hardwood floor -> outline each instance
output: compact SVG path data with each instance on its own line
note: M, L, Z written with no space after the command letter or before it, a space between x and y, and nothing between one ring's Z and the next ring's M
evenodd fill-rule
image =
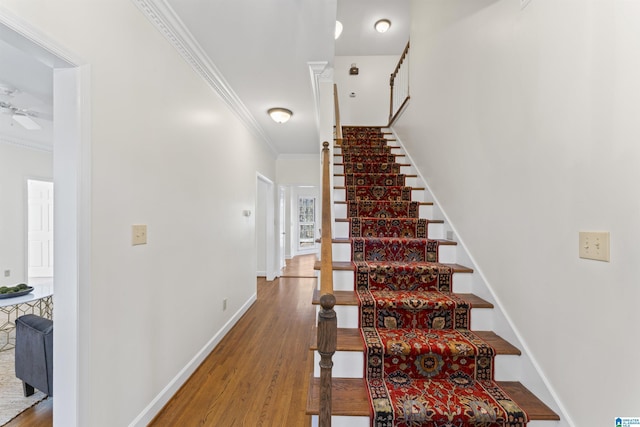
M53 409L53 402L52 398L48 398L25 411L5 425L4 427L51 427L53 423L53 417L52 413Z
M259 277L257 288L257 301L247 312L152 422L149 426L225 426L310 426L310 418L305 412L309 374L313 360L309 347L315 322L315 312L311 300L316 281L313 269L315 255L297 257L289 262L282 277L270 283ZM44 402L26 411L6 427L47 427L52 425L52 411L51 398Z
M316 312L310 303L316 278L282 277L272 282L259 279L257 301L222 341L189 380L149 426L301 426L310 425L310 417L305 414L308 379L312 357L309 347ZM313 262L307 262L311 269L309 275L313 274ZM293 266L290 270L295 270L298 276L301 269Z

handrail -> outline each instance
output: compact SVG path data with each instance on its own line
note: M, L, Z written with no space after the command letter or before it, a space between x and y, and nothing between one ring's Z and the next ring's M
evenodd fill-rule
M343 138L342 135L342 131L340 117L339 104L337 84L334 84L334 99L335 121L335 125L336 131L335 133L336 145L341 146Z
M330 169L331 165L329 149L329 143L325 141L323 144L323 166L322 189L322 201L321 244L321 282L320 295L329 294L333 294L332 256L332 240L331 207Z
M337 338L337 323L336 314L333 308L336 300L333 294L332 226L331 221L331 188L330 177L331 167L329 143L324 141L322 152L323 169L322 178L322 217L321 240L320 299L321 307L318 317L317 340L318 352L321 357L320 364L320 400L319 427L331 427L332 402L332 357L336 350Z
M409 54L410 42L408 42L404 50L394 71L390 76L390 110L388 127L392 125L406 105L410 98L409 93L409 72L408 65L403 67L404 63L409 61Z

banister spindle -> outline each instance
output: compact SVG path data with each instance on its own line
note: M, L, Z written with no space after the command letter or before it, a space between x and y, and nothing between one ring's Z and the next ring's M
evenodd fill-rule
M318 315L318 331L317 342L318 352L321 358L319 363L320 369L320 400L319 427L331 427L332 401L332 371L333 363L332 358L336 350L337 342L337 320L334 308L336 300L334 294L326 294L321 296L320 301L321 308Z

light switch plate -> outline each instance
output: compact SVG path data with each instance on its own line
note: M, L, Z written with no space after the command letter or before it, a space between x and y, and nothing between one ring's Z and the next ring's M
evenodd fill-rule
M132 245L141 245L147 243L147 226L138 224L139 225L132 225Z
M579 258L596 260L608 262L610 261L610 232L585 232L581 231L579 234Z

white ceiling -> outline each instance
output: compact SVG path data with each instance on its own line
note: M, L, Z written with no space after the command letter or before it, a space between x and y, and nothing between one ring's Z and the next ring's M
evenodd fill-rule
M172 11L172 17L196 42L252 117L253 124L278 154L302 154L317 153L319 145L315 101L309 62L327 62L330 76L334 55L400 55L409 38L409 0L208 0L135 0L161 6L164 11ZM0 40L0 83L16 88L21 92L10 101L19 107L50 114L52 106L51 69L8 45ZM38 143L51 142L51 123L44 120L34 119L44 126L42 131L25 131L12 121L9 114L0 114L0 136L28 139ZM276 124L267 116L267 110L273 107L285 107L295 112L292 118L287 124ZM373 24L382 17L392 21L391 29L382 35L374 31ZM336 16L343 23L344 29L341 37L335 42L333 35Z
M335 43L335 55L342 56L361 55L400 55L409 40L410 28L410 0L338 0L337 11L337 19L345 25L341 36ZM387 32L382 34L375 31L373 26L379 19L387 19L391 21L391 26Z
M26 109L38 116L33 118L42 128L41 130L27 130L13 120L11 112L0 107L0 137L9 141L43 148L50 147L52 142L52 127L53 76L51 68L18 49L0 39L0 64L4 64L0 69L0 102L11 105L20 109ZM7 95L7 90L13 93Z

